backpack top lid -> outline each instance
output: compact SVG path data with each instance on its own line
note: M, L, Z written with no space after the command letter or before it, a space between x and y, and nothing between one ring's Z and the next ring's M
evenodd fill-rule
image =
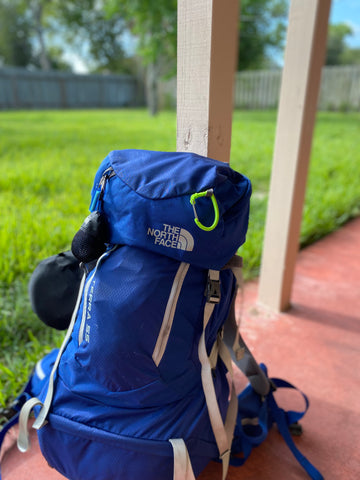
M105 213L110 225L110 244L125 244L139 247L205 268L221 269L244 243L248 224L251 184L247 178L230 168L228 164L187 152L161 152L129 149L112 151L103 161L96 174L92 194L91 210L97 209Z

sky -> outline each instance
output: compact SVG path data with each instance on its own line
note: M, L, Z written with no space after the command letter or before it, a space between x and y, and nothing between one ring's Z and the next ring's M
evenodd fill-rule
M360 0L332 0L332 5L330 15L329 23L346 23L352 28L353 32L352 36L347 37L347 44L352 48L360 48Z

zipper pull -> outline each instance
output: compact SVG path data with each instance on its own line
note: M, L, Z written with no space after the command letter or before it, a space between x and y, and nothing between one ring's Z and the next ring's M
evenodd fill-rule
M91 204L89 208L90 212L92 212L96 210L96 207L99 200L101 191L100 184L99 184L96 190L92 200Z
M100 180L95 192L89 208L90 212L92 212L98 209L98 205L102 198L107 180L114 176L116 174L115 173L112 167L109 167L109 168L105 170Z

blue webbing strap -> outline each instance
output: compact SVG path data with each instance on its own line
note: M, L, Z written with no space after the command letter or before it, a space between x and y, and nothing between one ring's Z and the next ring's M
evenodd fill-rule
M239 466L243 465L249 456L253 448L261 443L267 435L269 429L273 423L277 424L280 433L291 451L300 464L308 474L312 480L323 480L323 476L320 473L302 454L295 445L293 441L289 426L297 422L304 416L308 409L309 405L309 400L303 392L290 383L284 380L276 378L270 378L270 382L272 389L263 399L260 403L256 418L258 422L258 428L248 435L239 421L237 426L238 430L233 443L233 456L230 463L234 466ZM278 388L286 388L293 389L300 393L303 397L305 402L305 407L303 411L286 411L278 406L274 397L273 393ZM261 399L256 393L251 385L248 385L244 391L238 396L241 406L241 410L246 410L247 404L252 403L256 408L256 402ZM260 367L267 376L267 370L265 365L261 364ZM242 456L237 458L236 454L241 452Z
M285 411L278 406L276 402L272 392L270 392L267 397L268 405L270 409L274 419L278 427L280 433L284 439L294 456L305 470L308 474L312 480L325 480L321 474L307 459L298 449L294 443L290 433L288 425ZM292 386L289 388L293 388Z
M258 427L256 434L248 435L245 432L241 422L238 422L237 428L239 429L240 433L238 431L238 438L233 440L233 444L235 455L231 457L230 464L233 466L242 466L249 457L254 447L260 445L267 437L269 428L268 421L267 402L263 400L258 415ZM241 452L241 457L235 456L237 452ZM239 402L241 402L240 395L239 398Z
M309 407L309 401L306 395L300 390L296 387L290 383L282 379L276 378L271 378L271 382L278 388L286 388L293 389L300 393L304 399L305 403L305 410L300 412L294 411L286 411L284 412L286 416L287 424L291 425L297 422L304 416L307 411Z

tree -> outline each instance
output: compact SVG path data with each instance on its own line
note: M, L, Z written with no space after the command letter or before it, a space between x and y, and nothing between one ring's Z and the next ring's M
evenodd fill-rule
M32 59L32 46L30 40L30 25L20 8L15 2L0 2L0 63L7 65L18 66L23 67L28 65Z
M144 61L145 67L145 78L147 103L151 114L156 115L158 108L158 81L161 76L174 74L176 70L177 25L177 0L108 0L106 9L110 18L115 14L120 15L125 21L127 27L138 40L138 53Z
M28 12L31 22L34 35L37 40L39 49L38 58L39 64L42 70L50 70L51 64L45 39L45 24L46 8L50 5L52 0L31 0L25 4L27 4Z
M124 19L120 16L119 12L115 12L110 17L105 10L105 2L98 0L77 0L76 2L70 1L58 1L57 8L57 20L62 26L64 30L63 34L67 40L78 47L80 52L83 45L87 45L87 61L93 65L93 70L98 71L107 71L117 73L129 73L131 66L123 47L123 36L126 26Z
M347 65L360 65L360 48L357 48L353 49L347 48L344 52L342 56L342 64Z
M349 49L346 44L346 38L354 33L353 32L350 26L344 23L330 24L329 26L327 44L327 48L325 64L328 65L340 65L346 63L346 56Z
M177 0L108 0L105 5L110 16L115 13L119 14L125 19L130 30L139 40L138 53L146 64L147 96L151 113L156 113L157 107L157 83L160 75L170 75L175 73L176 65L177 19ZM285 32L285 23L287 8L287 0L241 0L241 10L239 68L261 68L269 58L268 47L276 48L281 47Z
M44 70L55 69L70 69L69 65L61 59L63 51L61 47L53 45L49 41L54 30L55 21L53 15L57 0L0 0L0 60L5 64L24 67L33 66Z
M353 30L347 23L338 23L329 25L326 56L325 65L347 65L360 64L360 48L350 48L346 41L348 37L353 35Z
M287 0L241 0L241 9L239 35L239 50L238 69L243 70L267 68L271 60L271 53L282 48L286 30L286 24L288 4Z

